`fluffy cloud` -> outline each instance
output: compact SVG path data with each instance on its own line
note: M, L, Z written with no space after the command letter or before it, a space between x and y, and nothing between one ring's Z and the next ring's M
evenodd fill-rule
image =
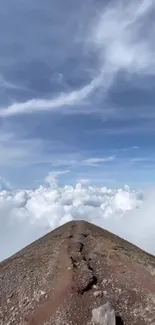
M78 183L73 187L68 185L61 187L57 185L53 173L49 179L45 180L50 183L48 187L42 186L34 190L0 190L0 260L4 259L39 237L70 220L74 220L85 219L111 231L125 238L150 252L155 254L155 223L154 218L155 208L154 199L155 189L143 193L139 191L135 191L126 186L122 189L110 189L103 187L99 187L91 186L84 182Z

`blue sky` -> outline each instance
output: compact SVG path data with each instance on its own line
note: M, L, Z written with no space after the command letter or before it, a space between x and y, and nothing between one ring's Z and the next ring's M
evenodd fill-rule
M8 181L16 187L34 187L43 182L49 172L64 172L59 175L62 183L66 184L82 179L89 179L93 182L112 187L120 186L126 183L135 187L142 187L154 185L155 173L155 47L154 39L155 31L155 1L151 0L121 1L110 1L88 0L84 1L62 0L13 0L2 0L0 6L0 161L0 176Z

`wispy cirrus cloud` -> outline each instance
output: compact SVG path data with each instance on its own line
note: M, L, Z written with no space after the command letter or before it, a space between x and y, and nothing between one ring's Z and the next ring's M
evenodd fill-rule
M19 133L18 135L18 130L15 132L8 129L8 130L2 127L1 126L0 135L0 167L5 166L20 166L28 163L32 164L31 163L38 160L42 151L43 145L42 141L38 139L26 139L28 138L24 137L24 134Z
M78 103L86 98L100 85L101 81L101 76L99 76L94 79L93 79L91 83L87 85L83 88L82 89L73 91L69 93L63 94L59 94L61 95L51 100L34 99L26 102L24 103L15 103L11 105L6 109L6 108L0 110L0 117L5 117L14 115L27 114L39 111L46 111L58 109L62 107L63 106L72 106L78 104Z
M99 14L96 20L96 28L92 28L91 36L89 40L91 45L93 44L99 54L101 64L112 66L114 73L120 69L124 69L128 72L134 73L155 74L155 64L154 55L155 47L153 44L153 31L155 27L154 21L149 20L149 24L148 25L149 14L155 10L155 4L154 0L147 1L143 0L141 1L133 1L127 4L128 3L119 1L115 7L113 3L109 5L105 11L100 13ZM145 34L141 33L145 30Z
M0 88L9 89L22 90L26 91L30 91L32 89L29 89L23 86L13 83L12 84L9 80L8 82L5 78L4 79L2 75L0 75Z
M96 156L95 153L90 157L90 153L84 152L78 152L77 148L71 147L65 143L60 141L44 140L42 139L29 137L29 135L27 132L23 132L19 129L13 130L9 124L7 127L2 127L0 131L0 166L20 166L38 164L51 164L54 168L60 166L66 167L65 166L79 169L81 167L87 166L91 167L100 166L105 163L115 161L116 156L112 155L106 156ZM55 170L52 175L55 177ZM50 147L50 150L47 148Z
M53 161L53 165L58 166L62 166L69 165L73 167L81 167L85 166L96 167L105 163L115 161L116 157L116 156L98 157L93 156L95 157L84 158L81 154L81 159L79 160L60 160L59 159L54 162Z
M147 156L143 157L139 157L133 158L131 159L131 163L136 164L140 164L138 163L142 164L145 164L152 163L154 166L155 162L155 157L153 157L153 154L151 157Z
M117 158L114 156L111 156L107 157L99 157L89 158L82 161L82 164L86 166L98 166L100 164L112 161L113 161Z
M86 32L83 38L81 36L81 41L85 50L95 55L95 65L92 66L93 71L95 71L95 78L93 77L90 82L83 87L66 93L61 93L50 99L40 99L36 98L22 102L15 102L6 107L2 107L0 111L0 117L5 118L11 116L23 114L29 114L41 111L50 111L68 108L69 106L73 111L75 106L81 103L91 95L98 89L102 89L105 94L113 82L118 72L122 70L128 73L143 74L155 74L155 49L154 40L155 24L153 19L148 22L149 15L154 13L155 7L155 1L138 0L128 3L124 2L112 3L95 15L93 23L92 22L86 26ZM71 39L71 43L75 40Z

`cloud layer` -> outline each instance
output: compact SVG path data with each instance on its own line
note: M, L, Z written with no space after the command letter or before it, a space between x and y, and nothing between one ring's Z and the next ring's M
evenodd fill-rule
M155 189L146 192L134 191L127 186L117 190L104 187L89 186L86 182L77 183L75 187L67 185L63 187L58 186L56 180L56 176L60 175L60 173L51 173L46 179L46 183L48 182L50 186L41 186L34 190L0 190L0 260L4 259L39 237L70 220L76 220L83 219L92 222L121 236L151 253L155 254L155 223L154 218L155 208L154 199Z

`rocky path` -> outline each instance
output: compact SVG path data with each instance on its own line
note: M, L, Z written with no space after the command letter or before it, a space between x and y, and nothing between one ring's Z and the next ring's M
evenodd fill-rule
M71 261L72 267L73 277L74 289L77 293L82 294L87 291L91 289L93 286L97 284L97 279L94 271L90 264L90 260L87 255L87 251L86 246L88 234L85 230L84 223L85 222L73 225L71 228L69 237L68 248L68 254Z

